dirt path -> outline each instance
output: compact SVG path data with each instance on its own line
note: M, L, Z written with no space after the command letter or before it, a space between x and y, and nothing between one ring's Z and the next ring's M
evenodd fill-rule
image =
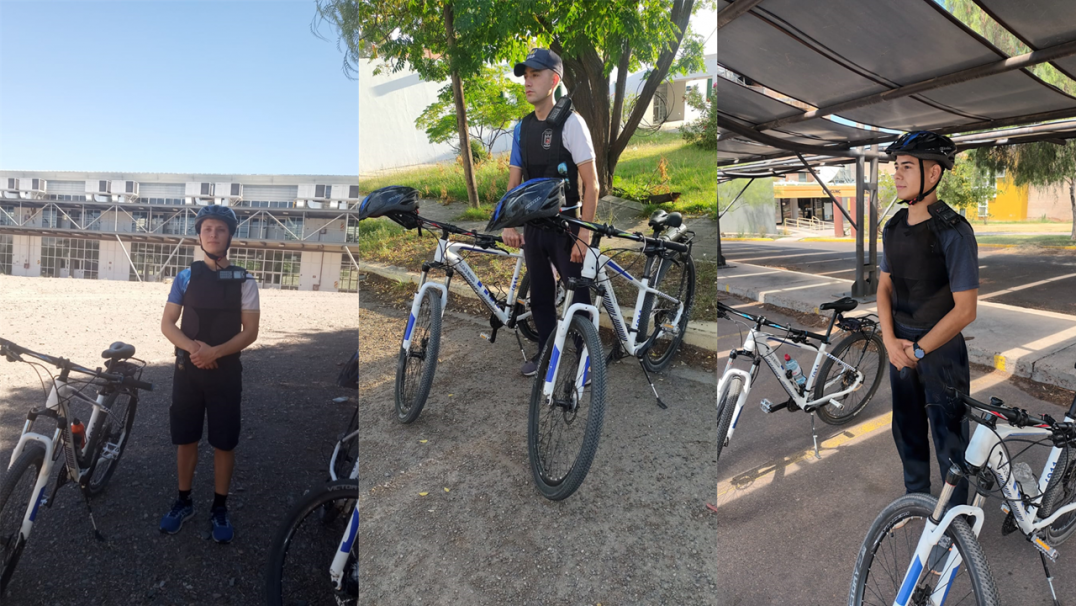
M493 346L478 336L489 328L481 318L456 312L460 303L453 298L446 314L438 372L429 401L418 421L405 427L394 420L393 389L396 356L406 314L401 307L364 289L360 309L360 568L361 604L716 604L716 521L704 504L713 498L715 482L713 454L716 377L712 368L678 366L661 377L658 387L669 410L659 410L636 362L622 361L611 366L605 423L594 465L579 491L563 502L545 501L532 484L526 446L526 413L531 381L517 374L522 359L513 336L505 331Z

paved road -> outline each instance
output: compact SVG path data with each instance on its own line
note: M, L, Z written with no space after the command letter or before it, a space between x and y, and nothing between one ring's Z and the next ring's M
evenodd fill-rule
M757 405L763 397L776 401L785 400L774 376L763 369L731 443L723 452L717 466L719 499L718 510L718 578L722 580L722 605L739 606L766 604L831 605L845 602L857 551L873 519L889 502L903 494L901 469L890 432L891 393L886 380L855 425L836 428L819 423L820 442L837 437L841 445L823 450L822 461L806 455L812 444L810 418L801 412L764 414ZM1002 517L997 499L989 499L985 507L987 518L980 537L1004 604L1045 605L1052 603L1036 550L1017 535L1000 536ZM1059 413L1060 407L1031 398L997 374L972 373L974 395L984 399L992 394L1033 411ZM1061 547L1062 557L1054 569L1059 596L1076 596L1076 579L1071 574L1072 544ZM739 344L739 336L729 322L720 323L718 368L724 370L728 350ZM760 307L727 297L725 302L750 312ZM1028 460L1041 469L1045 448ZM793 321L788 317L767 311L766 315L778 321ZM935 495L940 488L940 480L935 479Z
M1076 251L1041 249L1031 252L1027 249L1007 249L983 247L979 250L980 272L980 298L999 303L1076 315ZM738 261L854 280L855 245L851 243L833 242L723 242L722 249L728 263L734 264Z

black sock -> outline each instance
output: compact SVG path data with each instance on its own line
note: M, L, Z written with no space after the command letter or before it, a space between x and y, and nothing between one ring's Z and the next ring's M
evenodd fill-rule
M214 492L214 498L212 506L212 509L222 508L226 508L226 503L227 495L222 495Z
M188 503L191 499L191 490L179 490L179 499Z

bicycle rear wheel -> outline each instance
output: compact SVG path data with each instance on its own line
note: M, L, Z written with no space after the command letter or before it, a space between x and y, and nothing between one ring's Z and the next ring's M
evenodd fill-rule
M855 391L836 399L841 405L841 409L829 403L819 407L815 410L819 418L830 425L843 425L853 420L869 402L881 384L883 373L887 363L886 351L880 335L854 332L839 343L830 354L861 372L864 380ZM841 367L831 358L826 358L820 369L819 376L814 389L814 399L822 399L826 393L838 393L845 390L855 382L855 372ZM832 381L833 383L828 389L826 385Z
M441 332L442 304L440 292L431 288L426 290L422 298L417 316L411 317L407 329L410 333L410 344L408 349L401 348L398 360L395 387L395 408L398 421L405 424L410 423L417 419L427 400L436 370Z
M574 493L585 479L596 453L603 423L606 382L605 360L597 331L589 317L576 315L571 318L564 344L565 352L554 351L554 336L550 337L540 358L531 393L528 424L528 452L533 478L542 495L551 500L562 500ZM545 402L542 389L551 365L557 367L557 376L551 401ZM592 384L581 391L577 390L578 378L588 372Z
M330 483L313 490L297 502L279 528L270 547L268 566L266 570L266 603L272 606L280 606L296 604L335 606L339 604L356 604L358 593L358 538L353 541L344 571L345 587L343 592L337 592L331 582L329 572L333 558L357 505L358 491L358 479L349 479ZM343 515L337 515L327 522L318 514L326 505L336 509Z
M112 476L124 451L130 435L138 403L137 397L131 393L114 392L106 398L104 405L112 414L99 413L94 427L90 430L90 441L85 450L89 455L88 466L92 471L85 490L91 496L101 493Z
M1037 517L1044 518L1048 517L1060 508L1076 502L1076 449L1070 447L1063 450L1055 468L1063 470L1053 475L1044 493L1043 504ZM1044 531L1044 540L1050 545L1056 547L1072 536L1076 529L1076 511L1063 515Z
M723 448L728 445L728 434L737 401L743 388L743 379L737 375L729 378L718 397L717 411L718 419L718 427L715 463L719 460Z
M853 574L848 602L849 606L872 605L890 606L896 602L898 595L903 596L908 604L926 604L931 597L948 605L973 604L980 606L997 606L1001 602L986 559L974 534L962 518L957 517L943 535L951 546L956 548L962 560L951 584L947 588L935 586L948 571L942 569L938 575L925 564L913 587L902 587L902 582L914 557L919 540L925 529L925 523L933 511L937 501L934 497L924 494L910 494L898 499L885 508L873 523L859 551Z
M25 448L8 469L0 486L0 595L5 591L28 539L22 535L22 524L28 505L39 496L33 494L37 479L44 462L45 450L39 443L33 441L26 444Z
M640 313L639 335L644 342L655 333L659 333L641 360L648 372L659 372L668 366L683 341L693 308L696 286L695 268L691 255L681 254L669 259L653 257L647 260L648 264L661 261L652 286L684 303L684 309L679 321L672 331L664 326L675 318L679 305L651 293L645 296Z

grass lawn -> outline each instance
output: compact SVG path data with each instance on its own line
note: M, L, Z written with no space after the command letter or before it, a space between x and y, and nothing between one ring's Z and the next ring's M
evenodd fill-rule
M614 178L614 186L622 186L629 182L641 186L649 182L653 188L664 181L658 166L664 157L665 183L671 191L678 191L683 194L675 203L649 206L646 215L658 208L694 214L713 213L716 209L716 158L714 152L705 151L685 143L678 132L662 132L651 135L637 132L620 158ZM423 197L448 202L467 201L467 193L460 162L447 162L374 177L359 178L360 190L365 193L390 185L410 186L422 192ZM490 216L493 206L507 190L509 163L508 154L500 154L482 163L476 169L476 179L481 209L470 209L457 220L482 220Z
M423 262L432 259L437 242L436 236L424 231L421 239L415 231L406 231L388 219L368 219L360 224L360 260L399 267L412 271L420 271ZM504 297L509 287L515 260L478 253L471 253L465 258L482 282L498 298ZM716 285L717 273L716 262L696 260L696 295L692 319L716 321ZM614 249L612 253L606 248L606 255L615 256L616 262L637 278L641 274L645 259L641 254ZM611 271L618 302L624 307L633 307L639 291Z

